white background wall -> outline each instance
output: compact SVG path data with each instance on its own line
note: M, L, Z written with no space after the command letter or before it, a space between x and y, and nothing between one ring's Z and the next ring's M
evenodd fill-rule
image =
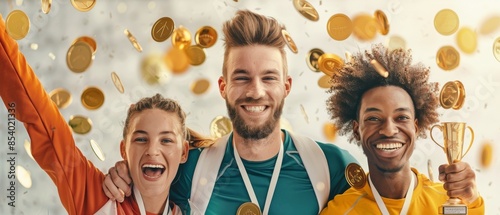
M236 9L247 9L274 17L284 24L300 50L297 55L287 50L291 75L294 79L291 95L287 98L283 116L290 124L292 129L321 141L326 141L323 131L323 125L329 118L325 108L325 101L328 96L316 83L321 74L310 71L304 58L311 48L320 48L326 52L343 56L345 51L355 52L369 48L371 43L385 43L391 36L398 35L406 39L407 47L413 49L414 61L422 61L432 69L431 79L442 84L452 80L459 80L464 84L467 96L463 108L459 110L440 110L442 121L465 121L475 129L476 135L473 147L464 159L476 170L478 188L486 202L486 214L500 214L499 197L499 186L500 169L498 140L500 129L498 110L500 106L500 63L494 59L492 48L494 39L500 36L500 27L488 35L478 34L478 49L472 54L466 54L460 51L461 57L460 67L451 71L444 71L437 66L435 60L436 52L441 46L450 45L458 49L455 39L456 34L445 36L438 34L433 25L434 15L443 8L453 9L460 17L460 27L468 26L477 31L486 19L495 15L500 17L500 1L494 0L476 1L416 1L309 0L321 15L319 21L313 22L301 16L295 9L291 0L241 0L237 2L230 0L216 0L150 1L142 0L120 1L114 0L98 1L90 12L80 12L73 8L69 0L53 0L50 14L42 14L40 1L26 1L2 0L0 4L0 12L5 20L9 12L16 9L24 11L31 19L31 28L27 37L18 42L29 63L33 67L47 91L62 87L67 89L73 94L73 102L68 108L60 110L66 119L75 114L86 115L92 119L94 128L88 135L75 135L77 146L97 167L106 172L116 161L121 160L118 149L124 119L128 105L144 96L150 96L157 92L177 100L189 114L187 125L208 135L210 121L217 116L226 114L226 108L216 86L221 70L223 51L221 31L222 22L233 16ZM162 43L153 41L150 34L153 23L162 16L170 16L177 26L182 25L189 29L193 36L197 29L205 25L213 26L219 32L219 39L214 47L205 50L207 58L204 64L192 67L183 75L173 75L168 83L161 85L149 85L140 77L140 61L151 53L165 53L171 46L170 39ZM16 164L25 168L31 173L32 187L28 189L18 184L16 190L16 206L13 210L7 204L8 167L7 158L7 111L0 107L0 179L0 214L65 214L52 181L28 155L24 149L24 140L29 139L21 124L17 123ZM359 13L372 13L378 9L383 10L389 18L391 28L388 36L379 35L371 42L358 41L353 35L344 41L335 41L328 36L325 25L331 15L342 12L352 18ZM84 34L95 38L98 47L93 63L87 71L80 74L72 73L66 66L65 55L73 40ZM437 167L446 161L443 151L430 140L419 140L412 159L412 165L427 174L427 160L432 159L435 180L437 176ZM89 111L82 106L79 98L83 89L91 84L104 90L106 98L104 105L99 110ZM211 80L210 88L204 95L193 95L189 88L191 82L202 77ZM347 143L345 138L339 136L333 143L349 150L367 169L365 157L357 146ZM493 161L488 168L481 166L481 148L486 140L494 144ZM141 54L136 51L122 32L126 27L132 32L144 49ZM116 71L125 86L125 94L120 94L114 87L110 77L111 71ZM89 143L90 139L96 140L106 155L106 161L100 161L93 153ZM37 51L30 48L32 43L39 45Z

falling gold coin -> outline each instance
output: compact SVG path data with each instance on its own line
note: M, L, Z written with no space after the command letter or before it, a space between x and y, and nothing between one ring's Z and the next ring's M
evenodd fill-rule
M90 11L95 5L96 1L97 0L71 0L71 3L73 7L79 11L84 12Z
M112 72L111 75L112 83L113 81L114 85L119 92L123 94L124 92L124 87L119 77L116 72Z
M213 27L209 26L202 26L195 34L195 40L196 44L204 48L209 48L213 46L216 43L218 36L217 32Z
M381 76L385 78L387 78L389 75L389 73L377 60L373 59L370 62L370 63L377 73Z
M185 51L191 65L200 65L205 61L206 57L204 49L201 46L197 45L192 45L185 49Z
M496 38L493 44L493 53L496 59L496 60L500 62L500 37Z
M31 188L32 184L32 179L29 171L24 168L23 166L17 165L15 171L16 177L22 186L26 188Z
M463 27L458 31L456 39L457 39L457 44L460 49L464 52L470 54L474 52L476 50L477 46L477 36L475 32L471 29L467 27Z
M488 168L491 164L493 159L493 144L490 143L490 142L486 142L482 145L481 156L481 164L484 168Z
M459 24L459 18L458 16L453 10L449 9L443 9L436 14L434 20L434 25L435 29L441 34L444 35L450 35L454 33L458 30Z
M189 58L184 50L182 50L174 46L166 53L164 57L164 61L168 68L175 74L181 74L187 71L190 65Z
M80 73L85 71L92 63L92 56L93 52L92 48L88 43L80 41L79 41L70 46L68 50L66 57L66 61L68 68L72 71L76 73Z
M9 35L14 39L16 40L20 40L24 38L28 33L30 28L30 21L28 17L23 11L19 10L14 10L8 14L6 19L5 22L6 30Z
M158 42L162 42L168 39L171 35L174 29L174 21L169 17L162 17L155 22L151 30L151 35L154 40Z
M439 67L444 70L452 70L456 68L459 65L460 61L460 55L456 49L454 47L450 46L442 46L438 51L436 57L436 62Z
M51 8L52 0L41 0L42 8L41 8L43 13L47 14L49 13Z
M26 151L26 152L34 161L34 158L31 151L31 144L29 140L25 139L24 143L24 147Z
M215 138L219 138L228 134L233 131L232 123L229 118L228 118L224 116L218 116L214 118L210 124L210 130L211 136Z
M336 14L332 15L328 21L327 25L327 29L329 36L335 40L341 41L346 39L352 34L353 30L353 24L350 18L344 14Z
M387 35L389 31L390 27L386 14L381 10L376 10L374 14L376 22L377 22L378 26L378 31L383 35Z
M210 85L210 81L206 79L202 78L204 79L199 79L195 81L191 84L190 88L193 93L197 95L200 95L204 93L209 89Z
M458 97L456 102L452 107L453 109L458 110L463 106L465 99L466 93L465 95L465 90L464 85L459 81L457 80L453 82L456 84L458 91L459 96Z
M91 37L87 36L82 36L74 40L72 44L75 44L77 42L84 42L88 44L92 49L92 52L94 55L97 49L97 44L95 40Z
M333 142L335 141L337 134L337 129L335 125L332 123L328 122L323 125L323 132L325 136L328 141ZM326 77L328 77L327 75Z
M319 57L325 53L320 49L316 48L309 50L307 57L306 55L306 61L308 66L312 71L316 72L320 72L318 62Z
M84 107L90 110L94 110L97 109L103 105L105 99L104 96L103 92L98 88L94 87L87 87L83 92L81 96L81 101Z
M125 28L124 33L127 37L134 47L138 52L142 52L142 50L143 50L141 46L136 39L127 28L126 30Z
M103 153L101 149L97 143L97 142L92 139L91 138L90 143L91 147L95 155L102 161L106 160L105 159L104 153Z
M171 80L172 75L172 71L168 70L161 55L157 54L150 54L143 58L143 59L141 63L141 69L142 77L150 84L164 84Z
M188 29L182 26L179 26L178 28L173 31L172 38L172 45L177 48L179 49L183 49L189 47L191 43L191 34Z
M329 89L331 86L330 81L332 77L327 75L322 75L318 80L318 85L320 88Z
M448 82L442 87L439 98L441 106L446 109L452 108L456 104L459 99L460 95L460 91L459 90L456 82L452 81Z
M309 2L305 0L293 0L293 3L296 10L306 18L312 21L318 21L319 19L319 15L315 8Z
M345 176L347 181L353 188L357 189L361 189L365 186L366 182L366 175L364 171L359 164L353 163L349 163L345 170Z
M401 36L395 35L391 35L386 41L386 46L390 51L401 48L401 49L406 50L406 41Z
M360 14L356 16L355 16L352 21L353 27L353 35L360 40L365 41L373 40L375 37L377 33L378 29L378 24L374 18L370 15L366 14Z
M428 163L427 164L429 165L427 165L429 180L431 181L435 181L433 180L434 178L432 168L432 163L430 159L428 159Z
M289 34L284 28L282 31L282 35L287 45L293 53L298 53L298 50L296 45L294 41Z
M53 90L49 93L49 96L59 109L63 109L70 105L72 101L72 97L70 93L70 92L65 89L62 88L58 88Z
M327 75L331 77L339 70L343 67L343 63L342 59L338 56L334 54L328 53L324 53L326 54L321 55L318 60L318 66L320 70L321 71Z
M86 117L77 115L75 116L70 116L70 119L68 123L69 125L75 133L80 134L86 134L90 131L92 127L92 123L90 119Z
M484 22L483 22L480 28L479 33L485 35L495 32L496 30L500 28L500 16L493 16L489 18Z

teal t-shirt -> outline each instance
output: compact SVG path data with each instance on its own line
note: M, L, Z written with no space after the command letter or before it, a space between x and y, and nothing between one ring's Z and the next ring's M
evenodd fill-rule
M283 163L269 211L271 215L286 214L317 215L320 211L312 185L300 156L288 132L284 130L285 134ZM205 214L235 214L239 206L246 202L251 202L239 170L234 158L233 148L231 135L221 164L213 192ZM332 144L328 144L317 142L325 154L330 171L330 178L331 182L329 199L333 199L335 195L342 193L350 187L345 179L344 174L345 167L350 163L357 162L348 152ZM186 214L190 214L190 210L188 201L190 197L193 174L202 149L195 149L190 151L188 161L181 166L171 188L170 193L171 198ZM255 162L242 160L249 177L261 209L263 209L277 156L268 160Z

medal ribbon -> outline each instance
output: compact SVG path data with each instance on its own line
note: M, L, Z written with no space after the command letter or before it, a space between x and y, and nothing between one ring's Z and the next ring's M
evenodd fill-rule
M146 212L144 204L140 193L137 187L135 185L134 188L134 195L138 205L140 212L141 215L146 215ZM165 208L163 212L163 215L167 215L171 213L171 209L169 203L169 196L165 204Z
M263 211L263 215L267 215L269 210L271 201L274 194L274 192L280 172L282 164L283 156L284 153L283 144L281 141L280 148L271 179ZM239 170L244 182L246 188L252 202L260 208L259 204L247 173L245 168L239 155L233 140L234 156Z
M412 175L409 188L408 189L406 194L404 203L400 214L402 215L406 215L408 211L410 203L412 198L414 187L414 183L415 183L414 179L414 175L412 172ZM370 185L371 189L372 187L372 192L374 196L380 211L384 215L389 215L389 213L381 197L376 188L373 184L371 178L372 177L368 177Z

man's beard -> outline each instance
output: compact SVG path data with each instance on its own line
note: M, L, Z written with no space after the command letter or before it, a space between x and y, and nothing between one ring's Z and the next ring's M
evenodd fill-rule
M226 99L226 104L228 111L229 116L232 122L234 131L245 139L252 139L256 140L266 138L272 133L276 126L279 122L282 112L284 104L284 99L282 99L278 107L273 114L271 118L267 119L261 126L257 127L251 127L245 123L244 119L238 114L235 107L230 105ZM246 98L245 102L249 103L257 101L251 98ZM238 99L235 103L237 104L240 103Z

